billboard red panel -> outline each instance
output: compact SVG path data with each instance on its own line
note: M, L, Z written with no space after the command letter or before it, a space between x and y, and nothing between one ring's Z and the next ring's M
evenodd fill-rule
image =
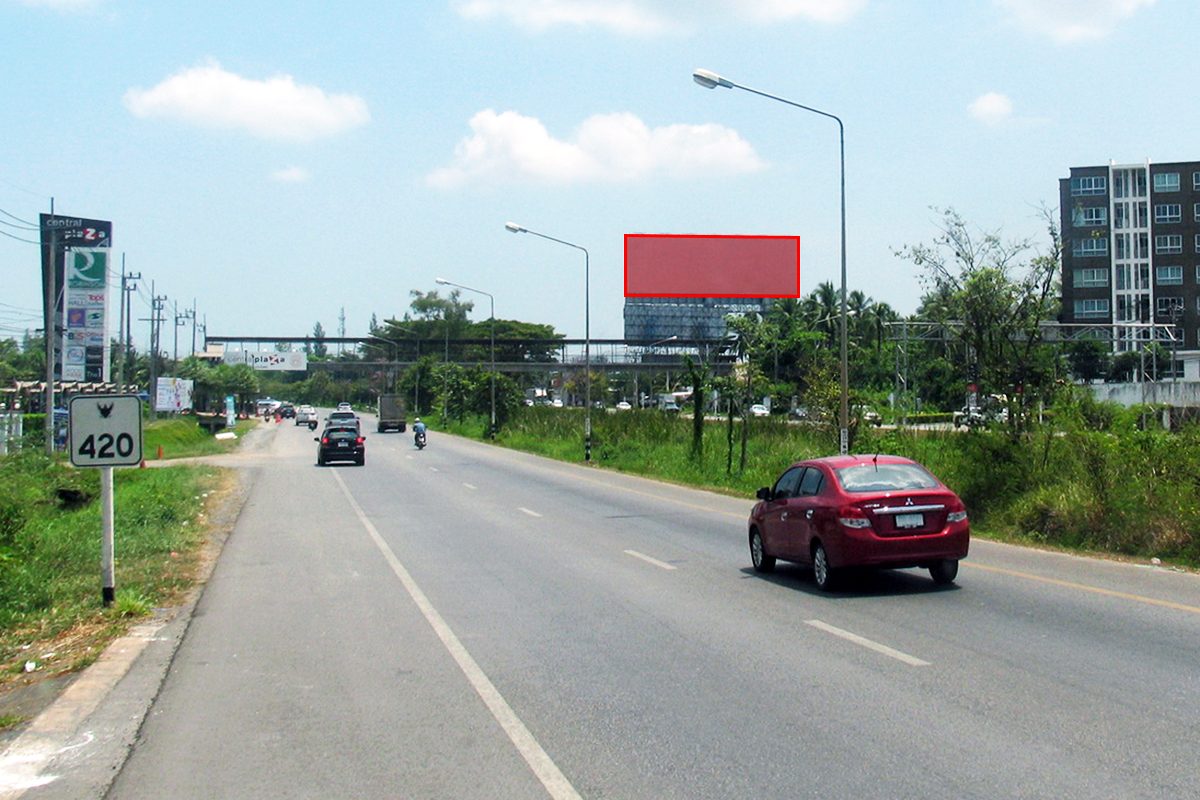
M796 236L651 235L647 234L625 234L625 297L800 297L800 239Z

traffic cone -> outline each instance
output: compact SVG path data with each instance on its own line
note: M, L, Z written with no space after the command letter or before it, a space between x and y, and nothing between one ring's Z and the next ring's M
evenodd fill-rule
M163 457L163 447L160 443L157 448L157 459L161 460Z

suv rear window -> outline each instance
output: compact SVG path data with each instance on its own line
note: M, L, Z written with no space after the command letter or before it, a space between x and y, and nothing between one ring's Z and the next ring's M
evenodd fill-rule
M330 428L325 431L325 437L329 439L358 439L358 431L352 428Z

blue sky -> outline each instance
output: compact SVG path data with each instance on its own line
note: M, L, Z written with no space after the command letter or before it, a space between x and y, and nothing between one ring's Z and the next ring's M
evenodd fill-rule
M846 126L848 286L911 314L923 293L918 273L893 251L936 236L936 207L953 207L977 227L1046 244L1038 207L1057 205L1057 182L1074 165L1199 159L1195 74L1200 4L1179 0L486 0L153 3L128 0L0 0L0 337L40 325L39 253L21 224L48 210L113 221L114 250L143 278L133 315L148 318L150 289L200 316L214 335L301 336L318 322L333 336L344 308L346 335L365 335L373 313L381 320L409 310L410 290L433 291L438 276L494 294L497 317L550 324L572 338L584 334L584 264L580 251L504 228L507 221L584 246L590 255L592 337L622 337L624 233L799 235L802 242L802 292L839 278L838 139L835 122L737 89L705 90L691 80L696 67L839 116ZM477 319L487 318L487 297L469 294ZM134 338L145 346L149 326L137 322Z

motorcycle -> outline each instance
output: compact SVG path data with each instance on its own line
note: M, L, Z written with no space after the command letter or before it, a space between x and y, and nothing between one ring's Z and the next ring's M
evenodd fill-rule
M426 434L423 430L415 434L415 444L418 449L423 449L426 445Z

